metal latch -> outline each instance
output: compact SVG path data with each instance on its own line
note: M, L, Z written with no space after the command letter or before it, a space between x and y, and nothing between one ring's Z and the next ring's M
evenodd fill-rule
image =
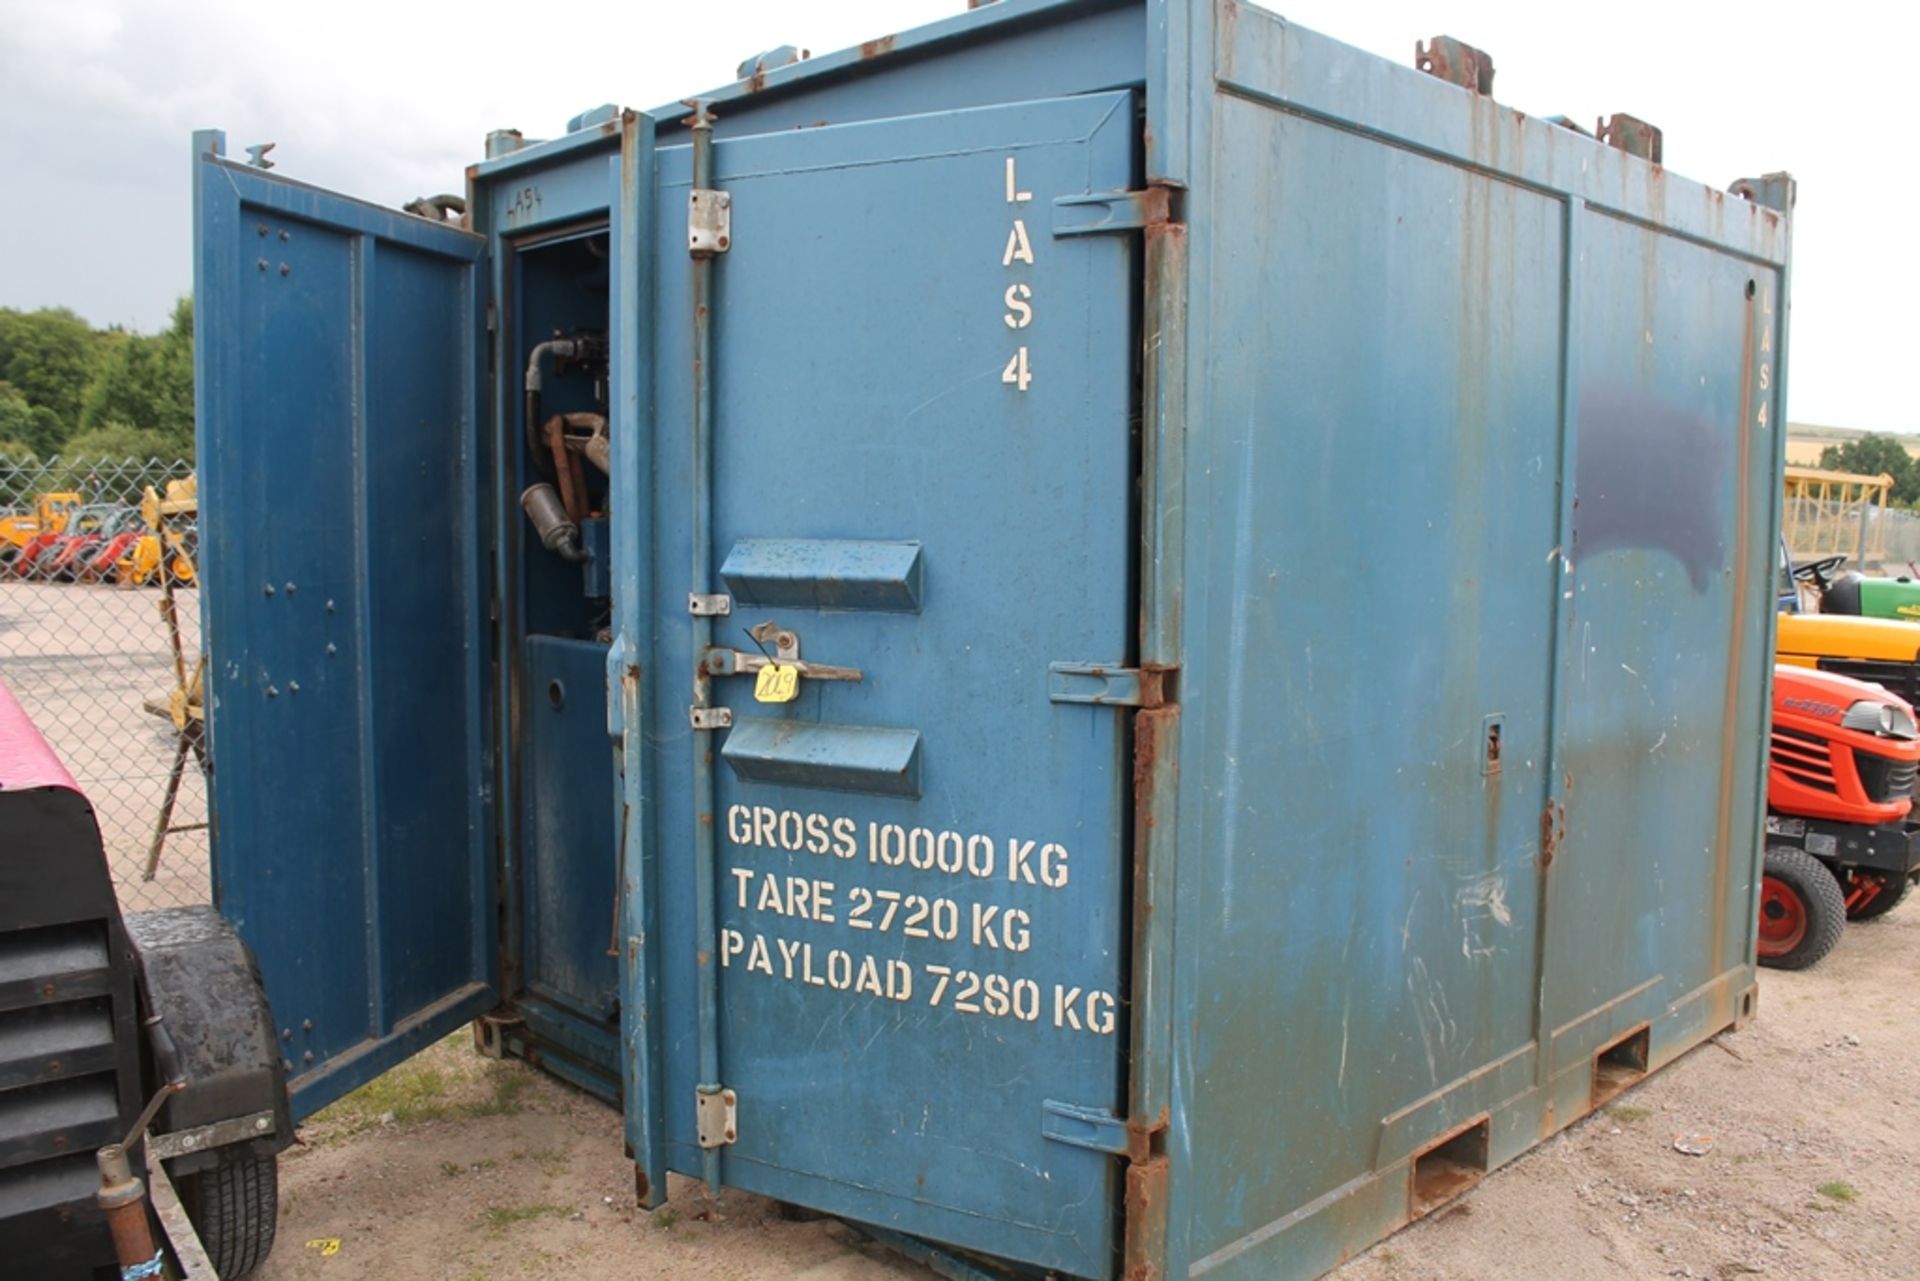
M718 1148L734 1142L737 1137L737 1095L731 1088L696 1088L696 1128L698 1145L704 1149Z
M1127 1121L1105 1109L1088 1107L1046 1099L1043 1103L1042 1134L1046 1139L1099 1152L1124 1155L1130 1151Z
M732 712L730 708L689 706L689 716L691 727L696 730L709 730L727 728L732 725Z
M708 648L702 660L705 673L710 676L752 674L772 665L796 669L800 676L810 679L860 682L864 674L857 668L806 662L800 658L800 641L796 633L769 619L750 629L748 634L761 645L772 643L773 653L756 652L751 653L724 647Z
M1063 237L1136 231L1170 219L1170 192L1166 186L1152 186L1140 191L1119 190L1057 197L1052 203L1052 236Z
M688 614L699 617L726 616L730 615L732 602L730 596L723 594L711 594L689 593L688 602Z
M730 193L710 188L695 188L689 192L688 243L690 254L697 258L714 256L727 251L730 246Z
M1172 669L1163 667L1135 668L1105 664L1054 662L1049 665L1049 699L1054 702L1149 708L1162 706L1165 701L1166 678Z

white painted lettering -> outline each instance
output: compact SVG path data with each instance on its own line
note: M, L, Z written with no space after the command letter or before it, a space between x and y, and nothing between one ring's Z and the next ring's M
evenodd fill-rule
M909 835L908 852L908 863L917 870L930 870L935 864L935 834L926 828L914 828Z
M1010 839L1008 847L1009 855L1007 878L1010 882L1036 884L1036 879L1029 864L1036 842L1032 840Z
M1011 329L1022 329L1031 324L1033 317L1033 308L1030 302L1032 290L1025 282L1015 282L1007 287L1003 298L1007 311L1003 318L1007 327Z
M1031 200L1031 193L1018 190L1018 182L1016 174L1016 158L1008 155L1005 160L1006 201L1010 204L1023 203Z
M1086 1004L1086 1021L1088 1030L1101 1035L1111 1035L1116 1027L1117 1003L1110 994L1098 991L1088 993Z
M1009 908L1004 912L1002 929L1006 951L1026 952L1031 946L1031 919L1029 914L1021 909Z
M1002 266L1010 266L1017 261L1030 265L1035 264L1035 257L1023 219L1015 219L1009 234L1003 257Z
M1078 1005L1083 991L1078 987L1067 987L1057 984L1054 986L1053 1023L1055 1027L1077 1031L1083 1029L1078 1014Z
M976 878L985 879L992 877L994 872L996 847L992 838L984 835L975 835L967 838L967 871Z
M972 906L972 921L971 938L974 946L1000 948L1001 943L995 928L995 919L1001 911L1000 907L975 902Z
M1068 852L1065 847L1057 844L1048 844L1042 848L1040 855L1040 878L1043 884L1053 888L1064 888L1068 883L1069 878L1068 863Z

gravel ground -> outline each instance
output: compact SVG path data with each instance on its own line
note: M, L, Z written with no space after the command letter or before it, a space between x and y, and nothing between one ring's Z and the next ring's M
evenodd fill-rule
M1609 1107L1486 1179L1465 1197L1360 1256L1335 1275L1343 1281L1578 1281L1585 1278L1910 1278L1920 1274L1911 1208L1920 1195L1920 1102L1909 1079L1919 1046L1920 907L1908 903L1881 922L1851 928L1834 955L1808 974L1763 972L1759 1017L1746 1029L1705 1045ZM858 1281L931 1277L834 1222L787 1222L764 1200L732 1192L710 1207L696 1183L675 1179L668 1207L649 1213L637 1207L615 1112L516 1063L478 1060L464 1035L450 1039L314 1119L281 1164L281 1236L262 1281L502 1280L556 1276L658 1281ZM1677 1153L1675 1136L1700 1131L1713 1137L1707 1156Z
M144 865L176 741L171 724L143 710L144 700L164 696L174 682L171 651L159 610L159 588L122 588L111 584L37 583L0 578L0 674L93 803L123 909L133 910L209 902L208 847L205 831L182 832L168 838L154 880L143 879ZM206 784L196 768L187 770L173 822L179 826L206 822ZM180 591L177 598L188 662L197 653L199 625L197 591Z

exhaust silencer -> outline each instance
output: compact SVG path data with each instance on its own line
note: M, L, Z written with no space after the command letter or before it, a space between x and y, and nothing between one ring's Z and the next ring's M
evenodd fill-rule
M547 482L540 482L528 487L521 496L521 504L543 545L548 550L572 562L584 561L588 556L581 543L579 526L568 517L563 502L554 485Z

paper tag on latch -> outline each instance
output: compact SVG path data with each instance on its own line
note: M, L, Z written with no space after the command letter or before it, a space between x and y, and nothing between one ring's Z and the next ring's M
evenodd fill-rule
M799 671L797 667L776 663L770 663L758 670L754 688L754 700L763 703L783 703L793 701L798 695Z

